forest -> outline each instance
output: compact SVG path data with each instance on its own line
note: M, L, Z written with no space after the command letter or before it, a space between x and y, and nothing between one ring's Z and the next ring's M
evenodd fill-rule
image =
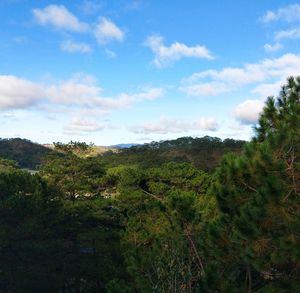
M55 150L30 148L26 151L11 152L8 139L0 141L0 292L52 293L79 293L92 292L115 293L130 293L257 292L261 293L278 292L300 292L300 101L300 77L290 77L278 95L267 99L254 130L254 135L250 142L207 137L201 138L184 137L174 141L156 142L96 156L88 156L91 146L86 144L72 141L67 144L55 143ZM38 168L38 172L33 175L21 168Z

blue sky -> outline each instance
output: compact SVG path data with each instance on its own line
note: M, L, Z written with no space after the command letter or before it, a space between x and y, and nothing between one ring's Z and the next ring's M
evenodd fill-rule
M92 142L98 145L107 145L130 142L139 143L188 136L217 136L222 138L249 139L253 134L252 129L267 96L276 95L288 76L300 74L300 2L293 1L229 0L208 1L108 0L56 1L0 0L0 137L21 137L42 143L57 141L67 142L73 140Z

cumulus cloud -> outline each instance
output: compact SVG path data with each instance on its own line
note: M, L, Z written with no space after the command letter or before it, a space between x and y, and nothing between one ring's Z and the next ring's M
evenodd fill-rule
M89 109L93 109L106 112L127 107L140 102L153 100L163 96L163 88L148 88L136 93L130 94L126 93L122 93L114 97L107 97L102 94L102 89L92 76L78 75L68 80L50 84L43 84L30 81L13 76L0 76L0 109L11 109L24 108L32 106L38 106L43 102L50 105L55 105L57 111L60 106L77 107Z
M267 11L263 17L261 19L263 22L268 23L278 21L292 22L300 20L300 4L294 4L283 7L282 7L274 11Z
M84 54L93 52L91 46L85 43L78 43L71 40L66 40L68 41L64 41L61 45L61 50L65 52L74 53L82 53Z
M96 108L103 111L109 111L130 106L130 105L148 100L153 100L163 96L163 90L160 88L150 88L135 94L122 93L114 97L106 97L102 95L102 89L98 86L93 78L82 76L84 77L79 76L69 80L61 82L60 84L51 86L47 90L48 96L51 97L52 101L58 104L77 106L89 108Z
M256 123L260 113L264 107L264 103L260 100L246 100L237 106L234 112L234 117L238 120L243 124L252 124Z
M132 126L130 129L132 132L140 134L159 134L178 133L182 133L190 131L197 130L216 131L219 126L218 122L213 118L202 118L196 121L186 121L178 119L168 118L163 117L159 121L153 122L147 122L143 124L139 125Z
M270 83L270 81L274 84L284 81L288 77L294 75L298 75L300 71L300 56L292 53L280 56L282 57L271 59L265 59L258 63L247 64L241 67L227 67L220 70L208 70L196 73L189 77L182 80L181 90L182 90L191 96L214 95L234 91L245 85L255 84L255 88L266 83Z
M164 41L162 37L157 35L152 35L147 38L145 45L151 49L155 55L153 63L158 67L162 67L173 63L183 58L202 58L211 60L213 57L210 51L204 46L198 45L192 47L186 46L188 45L182 43L176 42L172 44L168 47L164 45Z
M265 44L264 47L265 51L268 52L275 52L280 50L284 47L279 43L274 43L276 44L271 45L273 44Z
M45 95L43 88L39 85L35 83L25 79L20 78L10 75L0 75L0 109L17 109L24 108L32 106L41 100Z
M94 132L98 132L104 130L104 129L109 127L109 125L104 123L95 123L97 122L87 120L83 118L75 117L68 124L64 126L63 130L65 134L84 134Z
M33 14L38 23L42 25L50 25L56 28L61 29L78 32L84 32L88 30L89 26L85 23L79 21L77 17L70 12L65 6L61 5L50 5L42 9L33 9Z
M66 81L62 81L56 84L50 85L45 88L47 95L52 102L56 104L89 107L94 107L102 91L102 90L96 83L96 82L92 76L77 75L72 78Z
M115 41L119 41L119 42L123 41L125 34L116 24L109 19L104 17L101 17L99 21L94 30L94 34L98 43L101 45L104 45L110 42Z

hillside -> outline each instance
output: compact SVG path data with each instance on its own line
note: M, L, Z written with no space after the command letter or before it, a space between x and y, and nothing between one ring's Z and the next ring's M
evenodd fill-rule
M118 152L119 147L115 146L98 146L92 145L89 149L88 147L88 151L85 152L83 156L86 157L92 157L97 156L110 151L113 152ZM44 144L43 146L52 150L56 149L55 148L54 144Z
M206 136L201 138L183 137L173 140L169 140L157 142L152 142L147 144L134 146L120 150L116 153L110 152L103 153L101 156L105 164L112 167L117 166L121 164L126 165L138 165L142 167L150 167L159 166L164 163L171 161L180 162L190 162L202 170L209 171L213 170L220 160L223 155L229 152L239 153L246 141L230 139L221 140L220 138Z
M10 139L0 139L0 157L11 160L18 161L20 168L36 169L40 165L41 165L45 156L55 152L48 148L38 144L31 142L30 140L18 138L12 138Z
M132 146L128 148L118 148L97 146L93 146L87 156L101 156L104 165L111 167L122 165L138 165L142 167L150 167L159 166L164 163L172 161L179 162L190 162L200 169L207 171L212 171L223 155L229 152L240 152L245 142L240 140L227 139L223 140L219 138L206 136L201 138L184 137L173 140L169 140L157 142L153 142L146 144ZM43 163L43 158L47 155L54 153L54 149L53 145L43 145L37 144L25 139L15 138L9 139L0 139L0 157L18 162L21 168L35 169Z

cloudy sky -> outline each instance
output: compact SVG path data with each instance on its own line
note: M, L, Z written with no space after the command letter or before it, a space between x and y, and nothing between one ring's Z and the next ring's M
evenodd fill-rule
M288 76L300 74L300 2L277 0L268 1L254 0L207 0L173 1L149 0L82 0L66 1L0 0L0 137L21 137L42 143L57 141L67 142L73 140L92 142L98 145L109 145L119 143L139 143L185 136L212 136L248 139L253 135L252 128L267 96L276 95Z

